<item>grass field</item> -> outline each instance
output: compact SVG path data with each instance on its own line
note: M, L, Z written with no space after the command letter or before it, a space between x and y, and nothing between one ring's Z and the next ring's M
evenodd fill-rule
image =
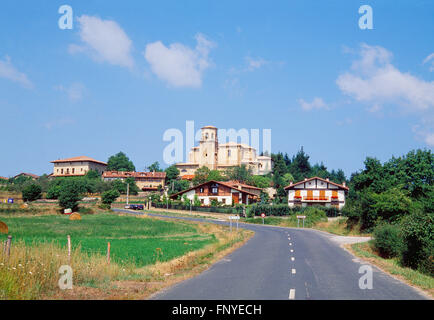
M81 251L91 254L105 254L108 241L111 245L111 260L121 263L133 263L137 266L143 266L160 261L167 261L191 251L196 250L216 241L214 236L201 233L193 226L179 221L175 222L140 218L129 216L120 216L113 214L100 214L96 215L83 215L81 221L69 221L68 216L60 215L28 216L13 217L0 215L0 220L6 223L9 228L9 234L13 236L13 241L23 241L27 246L39 243L54 243L66 248L67 235L71 235L72 249L80 247ZM8 236L0 234L0 240L5 240Z

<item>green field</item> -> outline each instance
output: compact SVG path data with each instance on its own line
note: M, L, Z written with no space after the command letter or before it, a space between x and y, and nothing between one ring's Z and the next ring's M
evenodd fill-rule
M81 245L81 250L90 254L95 253L106 254L107 242L111 243L111 260L121 263L133 262L137 267L152 264L157 261L167 261L185 254L190 251L200 249L206 245L217 241L214 235L202 233L192 224L178 221L174 222L148 218L141 218L130 216L121 216L114 214L99 214L95 215L83 215L81 221L69 221L68 216L58 215L34 216L24 216L14 217L10 215L0 215L0 220L6 223L9 228L9 233L13 238L13 242L21 240L28 245L35 243L45 243L56 242L66 249L67 235L71 235L72 247L75 248ZM0 234L0 240L4 241L8 235Z

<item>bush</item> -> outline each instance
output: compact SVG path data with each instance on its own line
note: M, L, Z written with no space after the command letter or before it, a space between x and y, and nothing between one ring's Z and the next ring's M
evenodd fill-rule
M48 199L58 199L59 196L62 189L61 185L53 185L51 186L50 186L47 192L46 197Z
M386 224L381 224L374 229L373 234L374 239L373 246L382 257L387 258L397 257L401 255L403 248L403 243L402 238L401 231L400 227L396 225Z
M434 213L432 212L426 213L420 210L404 218L401 222L401 226L403 234L403 240L406 245L402 255L402 264L411 268L420 270L420 271L429 275L434 276L434 264L433 260L434 252Z
M59 205L64 209L72 209L74 212L78 207L78 203L81 199L80 192L80 184L78 183L74 180L68 180L70 181L65 181L62 185L62 187L61 191L59 195Z
M23 200L27 202L28 201L34 201L41 198L42 189L39 185L35 184L30 184L23 189L22 194Z
M111 205L120 195L119 191L115 189L113 189L103 193L101 197L102 201L103 204L107 205Z

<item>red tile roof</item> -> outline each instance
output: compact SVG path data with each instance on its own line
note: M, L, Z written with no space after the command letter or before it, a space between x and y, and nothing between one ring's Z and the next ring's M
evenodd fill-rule
M180 177L182 178L180 179L185 180L191 180L196 176L194 175L184 175Z
M211 180L206 182L182 191L177 193L170 196L170 198L175 198L179 195L181 195L189 191L200 187L207 184L212 183L216 183L227 187L235 190L239 192L244 193L250 195L254 197L257 197L257 195L245 190L239 189L231 185L226 182Z
M243 188L247 188L251 189L262 190L262 189L257 187L245 184L235 180L230 180L232 181L227 181L226 183L231 185L234 186L239 186Z
M0 179L5 180L9 180L9 179L5 177L1 177L0 175Z
M40 178L38 177L40 176L30 173L21 173L17 175L12 178L16 178L20 176L26 176L36 179Z
M143 177L144 178L149 178L162 179L166 178L166 172L136 172L116 171L107 171L103 172L103 178L126 178L130 177L139 178Z
M107 165L107 163L93 159L89 157L85 156L78 156L80 157L75 157L64 159L62 159L51 161L51 163L57 163L74 162L92 162L100 164Z

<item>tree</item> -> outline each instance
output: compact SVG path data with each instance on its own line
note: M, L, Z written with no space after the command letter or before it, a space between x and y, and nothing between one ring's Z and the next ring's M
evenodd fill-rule
M210 172L210 170L208 167L204 166L200 168L199 168L195 171L195 175L193 179L192 178L192 182L194 186L204 183L208 181L208 176Z
M260 188L266 188L270 187L271 181L271 179L267 177L258 175L254 175L253 177L252 175L252 181L254 186Z
M135 167L132 161L127 157L125 153L121 152L120 152L113 156L112 156L108 159L107 170L110 171L135 171Z
M64 184L62 184L62 189L59 196L59 205L64 209L71 209L75 212L78 208L78 203L81 199L80 186L77 182L76 180L66 180Z
M40 198L41 198L42 188L38 185L34 183L29 185L28 185L23 189L22 194L23 199L25 202L30 201L34 201Z
M304 151L302 146L300 150L295 156L294 156L291 162L291 164L289 168L289 171L293 176L296 181L300 181L309 176L309 174L311 170L311 166L309 162L309 157Z
M102 203L107 205L111 205L120 195L120 194L117 189L113 189L103 193L101 199L102 197Z
M244 163L240 166L233 167L231 168L226 170L225 174L229 179L230 180L235 180L247 184L252 183L252 173L250 168L248 168Z
M201 205L201 202L197 195L195 193L193 201L193 206L198 207L202 206Z
M212 181L210 180L219 181L225 181L226 179L221 173L219 170L210 170L209 175L208 173L207 181Z
M188 189L190 185L189 181L185 180L174 180L171 185L167 185L169 186L169 192L168 190L169 195L171 195L182 191ZM173 189L172 187L173 185Z
M160 172L164 171L160 168L160 165L158 161L151 164L151 165L147 167L147 170L151 172L155 171L156 172Z
M165 169L166 175L166 179L168 184L169 183L173 180L175 180L179 177L180 171L175 167L177 166L173 165Z
M86 173L85 178L88 179L100 179L101 177L101 176L97 170L90 170Z

